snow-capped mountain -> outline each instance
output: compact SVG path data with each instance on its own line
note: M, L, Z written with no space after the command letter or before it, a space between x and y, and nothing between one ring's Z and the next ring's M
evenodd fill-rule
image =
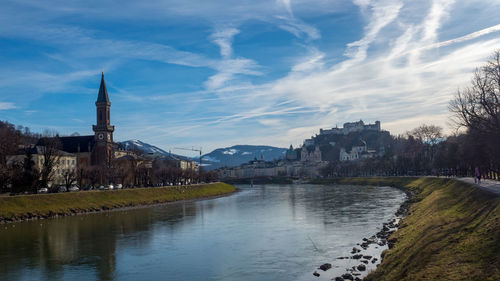
M191 160L191 158L189 157L170 153L162 149L150 144L143 142L139 140L128 140L126 141L121 142L121 143L126 150L132 150L137 149L149 154L160 154L166 156L170 156L181 159Z
M215 149L215 150L202 156L202 164L207 169L215 169L226 166L228 167L241 165L248 162L256 158L260 160L262 156L266 161L271 161L277 159L285 158L286 148L280 148L269 146L241 145L236 145L231 147Z
M148 144L143 142L139 140L129 140L121 142L125 150L129 150L138 149L143 151L146 153L156 153L166 155L168 155L168 152L164 150L153 145Z
M205 169L211 170L226 166L228 167L241 165L241 164L246 163L255 158L260 159L262 157L267 161L271 161L277 159L281 159L285 157L286 149L269 146L240 145L229 147L216 149L202 157L202 163ZM121 142L125 150L132 150L137 149L145 152L146 153L151 153L160 154L166 156L171 156L179 158L189 158L188 157L170 153L153 145L137 140L129 140ZM199 157L191 158L193 161L199 161Z

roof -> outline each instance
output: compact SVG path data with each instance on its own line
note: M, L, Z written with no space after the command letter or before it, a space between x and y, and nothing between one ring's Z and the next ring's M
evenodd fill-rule
M68 152L72 153L83 152L91 152L95 144L95 140L94 135L90 135L86 136L82 136L64 137L60 137L60 140L62 144L62 150ZM80 149L78 152L78 147L80 147Z
M143 160L143 158L139 157L140 156L134 154L132 155L128 154L130 155L125 155L116 159L117 161L124 160L129 160L127 161L134 160Z
M91 152L95 144L95 140L93 134L88 136L75 136L63 137L59 137L59 142L60 140L62 150L66 152L72 153L85 152ZM37 145L44 145L49 138L43 138L38 141Z
M110 103L109 99L105 82L104 78L104 74L102 71L102 74L99 91L97 101L95 102L99 103L103 102L108 103Z
M29 152L34 155L43 155L44 153L44 146L38 145L35 146L22 148L22 149L17 150L15 154L13 155L24 155L28 152ZM66 151L56 149L55 151L57 151L57 155L62 156L75 156L71 153L65 152Z

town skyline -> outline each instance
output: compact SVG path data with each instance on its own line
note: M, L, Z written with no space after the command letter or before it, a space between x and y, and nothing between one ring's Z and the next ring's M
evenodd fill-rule
M119 128L114 134L117 141L138 139L167 150L177 147L203 147L204 152L237 144L265 144L282 147L295 146L319 131L361 119L368 123L380 120L384 129L396 134L410 130L423 123L437 124L451 131L446 122L449 116L448 104L458 88L466 86L472 77L471 72L500 46L500 25L494 14L500 6L498 1L477 1L466 3L451 1L433 1L430 5L397 1L340 1L333 3L284 1L229 4L221 0L208 7L194 1L169 7L167 0L147 6L126 2L119 7L112 3L101 5L99 13L90 9L92 3L69 4L58 1L57 8L41 6L34 2L8 2L0 13L4 22L0 28L0 56L5 63L0 69L3 78L0 82L0 119L28 127L37 133L50 128L65 136L77 132L83 135L92 134L90 125L95 123L93 108L101 71L105 73L110 97L113 102L113 115L111 122Z

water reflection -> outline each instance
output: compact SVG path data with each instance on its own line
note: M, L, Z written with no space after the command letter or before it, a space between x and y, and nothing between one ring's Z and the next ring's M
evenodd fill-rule
M392 215L404 198L404 194L398 190L386 187L291 185L241 186L242 191L232 196L204 201L173 204L155 207L4 225L0 226L0 280L165 280L302 280L310 277L311 269L323 262L331 262L338 256L346 254L349 249L364 237L374 234L381 223Z

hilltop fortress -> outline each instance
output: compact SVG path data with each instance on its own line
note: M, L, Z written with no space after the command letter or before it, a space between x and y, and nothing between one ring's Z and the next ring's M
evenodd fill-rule
M381 130L381 122L376 120L374 124L366 124L361 120L356 122L348 122L343 124L343 128L321 129L319 133L307 139L305 139L302 146L295 148L292 146L285 152L284 159L278 159L273 161L255 160L237 167L224 168L218 170L220 178L244 178L267 177L313 178L319 177L321 172L329 163L333 163L353 161L362 161L366 159L380 157L384 155L390 138L389 132Z
M333 134L342 135L346 135L352 132L371 131L380 131L381 129L381 125L380 121L375 121L375 123L373 124L366 124L366 126L362 120L361 120L357 122L348 122L343 124L343 128L321 129L320 130L320 135L326 135Z

